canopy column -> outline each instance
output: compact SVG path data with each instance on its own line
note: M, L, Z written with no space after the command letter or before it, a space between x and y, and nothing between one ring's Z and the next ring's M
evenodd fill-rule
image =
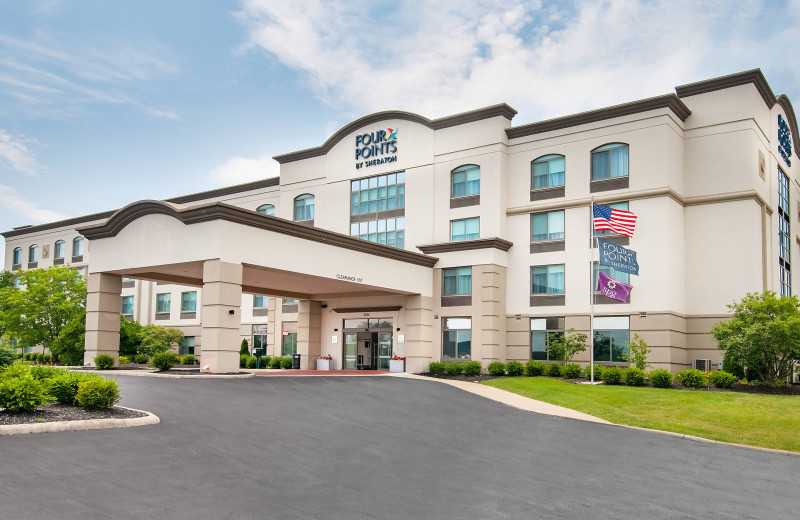
M202 330L201 365L214 373L239 372L239 358L240 340L242 281L243 268L240 263L230 263L215 259L205 261L203 267Z
M428 371L428 364L434 360L432 356L434 352L434 334L442 332L434 330L434 306L432 298L418 295L406 297L406 316L405 337L406 371L413 373L423 373ZM435 359L439 359L438 355Z
M301 369L316 369L316 361L320 355L321 351L321 302L312 300L300 300L298 306L297 341L297 353L301 355Z
M116 365L118 365L122 281L121 276L107 273L90 273L87 279L86 321L84 365L95 366L95 356L102 354L107 354L113 357Z

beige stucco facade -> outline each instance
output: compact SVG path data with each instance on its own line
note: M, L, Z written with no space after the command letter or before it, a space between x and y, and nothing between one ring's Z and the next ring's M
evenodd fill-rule
M800 258L800 187L796 162L797 122L788 98L775 96L758 70L677 87L676 93L552 120L513 126L514 109L500 105L435 120L403 112L376 113L349 124L318 147L275 157L281 164L280 177L163 201L140 201L118 211L6 232L5 269L27 269L27 263L13 264L17 247L25 258L30 247L86 236L85 252L79 264L89 279L86 363L98 352L114 352L112 316L119 313L120 298L133 297L131 319L178 327L191 337L202 364L216 371L236 371L240 340L266 334L269 355L281 355L285 336L294 334L303 367L313 368L317 356L331 354L336 369L368 365L346 348L354 341L381 344L381 360L391 353L405 357L407 371L420 372L450 352L449 339L457 338L457 351L483 363L537 358L534 320L563 318L563 330L590 331L622 317L630 338L637 333L652 349L649 361L654 368L684 369L695 360L710 360L715 368L721 356L707 330L729 314L726 305L752 291L781 291L781 272L789 273L783 291L795 291L791 259ZM605 205L623 203L638 217L635 235L619 243L637 252L641 274L629 278L634 288L626 304L595 296L591 306L592 264L598 260L597 247L591 247L590 201ZM598 148L615 143L626 146L626 174L610 179L593 178L593 157ZM362 211L352 180L396 185L393 208ZM554 154L564 158L564 183L533 189L532 162ZM563 238L541 242L532 235L532 215L563 211ZM563 286L548 294L533 293L532 267L563 266ZM453 192L453 171L467 164L479 168L479 191L464 197ZM402 249L368 242L370 221L377 228L391 225ZM471 268L470 288L443 295L445 274ZM376 139L395 131L393 144L359 157L365 136ZM297 222L295 204L304 196L313 195L313 218ZM453 236L453 221L479 219L475 236ZM790 256L779 251L779 219L788 220ZM789 211L779 211L779 175L789 180ZM790 157L780 150L778 119L790 126ZM366 319L384 320L379 330L356 332L351 324ZM448 318L468 320L469 337L446 328ZM180 307L183 292L196 291L194 313ZM156 312L157 295L170 293L168 312ZM274 217L255 213L265 203L274 206ZM52 266L52 255L38 259L37 267ZM254 309L254 294L270 296ZM581 363L589 363L589 351L575 357Z

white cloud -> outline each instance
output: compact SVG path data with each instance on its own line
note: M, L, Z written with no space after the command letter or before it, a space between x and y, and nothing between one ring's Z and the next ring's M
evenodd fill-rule
M43 168L37 161L32 151L28 146L39 144L36 140L25 136L13 134L0 128L0 165L10 170L33 176L37 175Z
M224 186L239 184L277 176L279 175L279 164L270 157L266 156L254 159L250 159L236 156L232 158L223 164L212 170L209 175L212 182L217 185Z
M56 221L68 218L68 216L61 213L36 207L34 204L26 200L15 190L8 186L0 185L0 207L9 209L24 216L31 222L35 224Z
M276 2L269 0L244 0L238 16L248 31L244 49L263 49L284 65L300 71L318 99L352 116L385 109L405 109L433 118L504 101L525 113L523 120L550 117L671 92L676 85L757 67L766 67L782 59L776 48L796 48L797 31L788 30L768 42L763 34L773 34L772 4L754 0L736 2L683 0L615 0L541 3L518 0L473 1L453 0L403 2L400 8L375 9L370 2L354 4L303 0Z

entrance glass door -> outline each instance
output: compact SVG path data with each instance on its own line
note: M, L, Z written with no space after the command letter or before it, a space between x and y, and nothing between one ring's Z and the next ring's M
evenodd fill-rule
M377 344L378 364L378 369L387 370L389 369L389 361L391 357L392 345L392 333L374 333L373 336L376 340Z
M367 319L345 319L343 326L343 369L372 370L388 370L392 351L392 318L369 318Z
M344 333L344 360L343 369L356 369L357 359L357 347L358 337L357 333Z

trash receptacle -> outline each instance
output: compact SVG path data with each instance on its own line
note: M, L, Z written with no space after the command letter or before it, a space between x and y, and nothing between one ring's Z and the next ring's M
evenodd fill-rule
M295 369L300 369L300 361L301 355L299 354L294 354L292 358L292 368Z

